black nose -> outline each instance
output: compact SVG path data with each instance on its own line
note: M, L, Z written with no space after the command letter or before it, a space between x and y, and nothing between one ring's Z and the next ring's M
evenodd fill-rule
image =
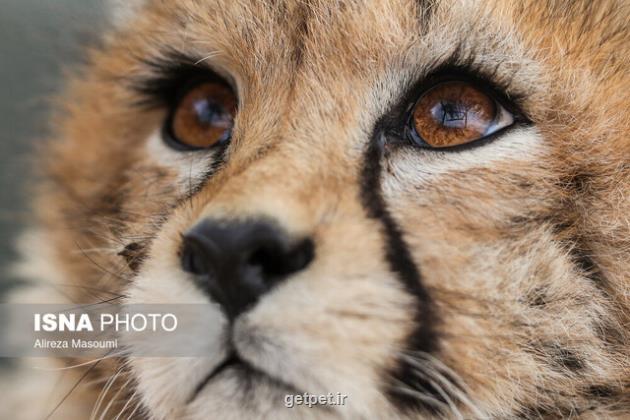
M181 257L182 266L185 271L195 274L196 281L216 301L221 304L228 317L232 319L256 303L261 296L289 275L305 268L314 258L314 244L309 238L294 241L272 224L265 222L227 222L206 220L196 225L184 235Z

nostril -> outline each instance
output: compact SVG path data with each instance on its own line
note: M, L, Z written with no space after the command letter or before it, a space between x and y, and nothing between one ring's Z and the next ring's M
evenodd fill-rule
M314 246L313 241L309 239L305 239L292 249L286 258L285 269L285 274L289 274L304 269L310 264L314 257Z
M278 276L285 276L303 269L314 259L314 247L313 243L310 239L306 239L290 247L286 247L279 243L273 244L266 244L253 252L247 262L251 266L257 266L261 268L263 276L269 279Z
M209 268L207 262L207 257L202 246L195 239L188 237L184 237L183 247L181 253L181 264L184 271L191 273L200 275L209 273Z

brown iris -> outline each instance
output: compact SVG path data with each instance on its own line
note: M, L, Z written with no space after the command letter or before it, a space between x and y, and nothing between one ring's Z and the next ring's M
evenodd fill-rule
M207 148L226 141L230 139L235 114L237 109L237 100L232 90L224 84L213 82L208 82L194 86L182 97L173 113L170 125L170 133L175 141L186 148L195 149Z
M415 104L411 118L411 122L418 136L429 146L435 148L443 148L461 145L480 139L491 133L494 128L504 128L497 125L497 120L502 110L497 102L490 96L470 83L459 81L452 81L438 84L424 93Z

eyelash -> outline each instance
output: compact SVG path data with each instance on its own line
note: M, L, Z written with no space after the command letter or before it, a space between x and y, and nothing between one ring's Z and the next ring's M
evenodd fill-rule
M421 78L412 85L405 96L407 99L407 106L411 106L421 93L442 82L458 80L465 81L474 85L487 92L509 111L520 117L521 120L528 120L523 111L522 112L525 95L514 90L513 86L508 82L502 83L486 73L482 68L470 64L466 65L450 64L448 61L432 71L428 75Z
M204 82L213 82L226 83L225 79L206 66L196 64L200 59L175 52L168 52L157 58L142 61L143 65L150 70L151 76L141 77L131 81L131 89L140 95L140 99L137 104L145 108L155 108L165 106L170 107L174 106L180 98L181 93L192 86Z

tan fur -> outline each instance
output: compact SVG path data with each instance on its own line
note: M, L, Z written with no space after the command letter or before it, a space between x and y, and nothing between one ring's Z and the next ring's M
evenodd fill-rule
M265 216L279 221L290 233L312 235L318 248L314 264L269 294L235 325L235 341L255 334L275 343L275 351L249 347L247 357L299 388L314 393L341 392L349 394L348 405L326 411L304 408L284 409L280 392L262 383L246 405L233 377L212 385L190 404L185 403L210 361L129 359L131 386L120 394L144 407L135 413L150 418L320 418L430 418L440 414L399 410L384 391L398 386L387 375L401 357L418 369L417 374L439 382L445 373L455 378L452 397L442 415L451 418L626 418L630 413L630 151L628 3L608 1L553 2L372 0L271 2L166 0L149 2L106 37L103 45L90 51L88 65L71 83L58 108L56 136L41 152L41 182L35 205L41 229L54 249L52 257L66 283L125 294L129 302L190 302L205 298L178 267L179 236L204 217L245 219ZM485 146L453 154L391 148L383 158L382 195L416 262L434 306L439 349L435 354L410 353L405 346L414 327L415 303L387 268L383 227L368 215L361 200L361 172L374 124L414 82L448 59L474 67L519 100L534 125L511 132ZM144 110L134 105L139 98L128 82L152 72L145 60L160 58L165 48L197 56L236 85L240 109L226 163L190 200L179 201L187 192L186 175L197 157L169 157L176 152L150 148L166 111ZM119 253L130 242L143 244L140 273L132 273ZM87 302L104 298L79 287L63 288L70 301ZM118 366L116 360L98 370L97 377L108 378Z

